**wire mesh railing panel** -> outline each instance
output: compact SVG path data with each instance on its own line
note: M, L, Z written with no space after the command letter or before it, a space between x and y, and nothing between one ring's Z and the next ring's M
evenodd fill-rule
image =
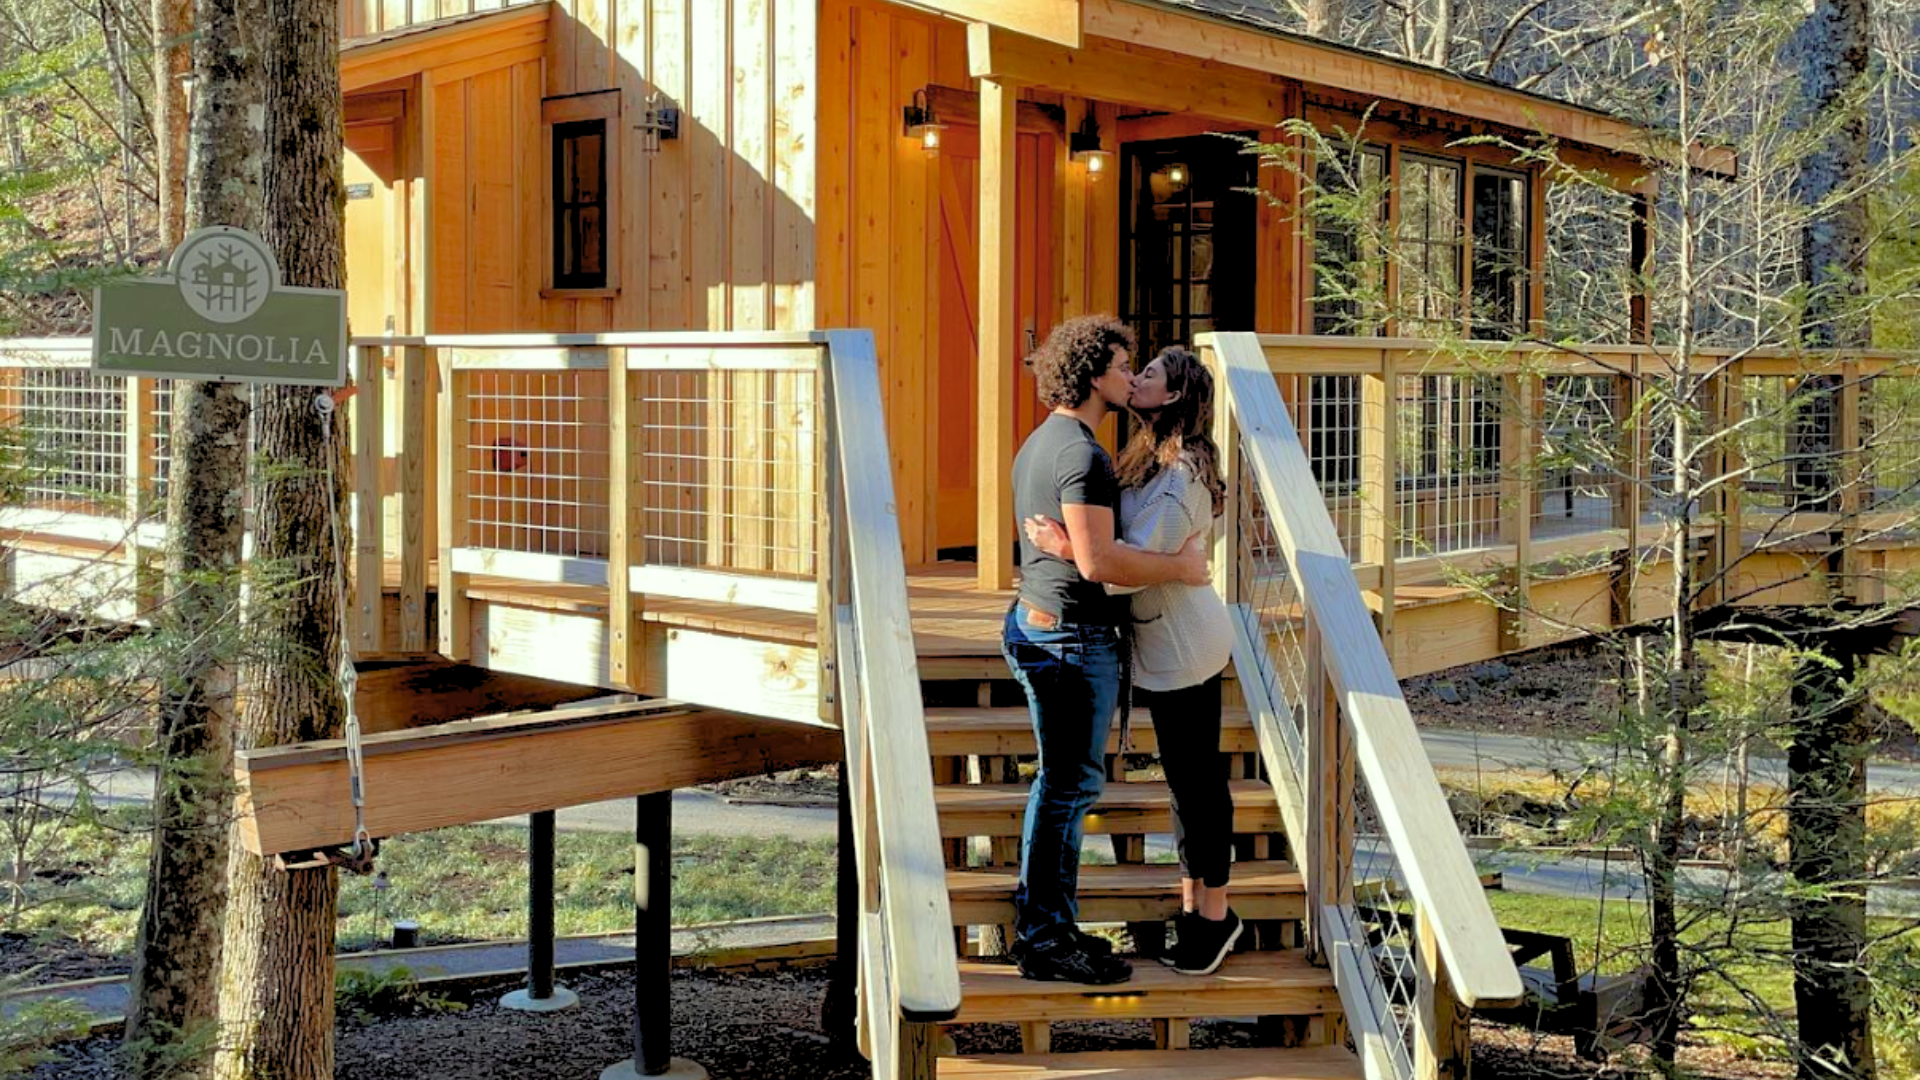
M33 463L23 493L27 505L89 515L120 516L125 508L125 379L98 375L79 368L29 368L18 371L14 403L20 429Z
M1398 556L1408 558L1486 546L1498 542L1502 515L1501 380L1496 376L1446 374L1400 376L1396 392L1398 452L1395 507L1399 530Z
M1742 429L1737 443L1749 470L1743 481L1743 499L1748 510L1806 513L1828 513L1840 510L1841 458L1837 448L1841 381L1838 376L1745 376L1741 380Z
M1625 524L1618 516L1625 490L1623 475L1631 471L1624 446L1616 378L1609 376L1546 376L1541 380L1540 413L1529 434L1536 440L1532 480L1533 494L1529 516L1532 539L1540 540L1601 530Z
M1860 481L1862 488L1861 508L1882 513L1920 509L1920 377L1880 375L1863 380L1860 396ZM1901 531L1911 531L1911 526L1900 522Z
M787 370L634 371L644 388L633 468L642 485L644 559L650 565L721 570L800 578L814 575L821 476L818 459L819 380L815 372Z
M1360 376L1354 375L1308 375L1297 378L1290 410L1317 482L1349 559L1358 558L1362 533L1361 463L1362 413Z
M607 379L605 371L484 371L469 373L465 430L453 434L464 455L468 482L465 508L469 546L552 556L605 558L608 550L608 456L609 438Z
M1234 474L1237 479L1239 509L1233 547L1238 594L1251 639L1257 643L1257 672L1239 672L1239 678L1257 677L1277 711L1283 711L1287 720L1281 729L1296 771L1306 769L1304 724L1309 675L1304 602L1289 568L1243 446L1237 448Z
M169 379L155 379L151 399L152 464L151 485L151 505L146 509L156 520L165 520L171 465L171 435L174 389L174 381Z
M1417 1023L1418 969L1417 916L1403 881L1398 860L1363 771L1353 768L1353 835L1350 876L1352 908L1360 922L1352 939L1358 944L1364 931L1366 962L1361 965L1361 977L1367 984L1365 997L1374 1014L1375 1027L1384 1034L1397 1076L1413 1076L1413 1049Z

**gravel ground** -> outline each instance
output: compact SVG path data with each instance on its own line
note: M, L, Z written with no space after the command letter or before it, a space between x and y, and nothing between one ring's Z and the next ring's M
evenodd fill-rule
M24 975L26 984L39 985L127 973L131 965L128 957L98 951L70 938L46 938L14 931L0 932L0 976Z
M568 983L581 994L581 1006L568 1012L538 1016L499 1009L499 988L457 994L466 1010L340 1026L335 1076L341 1080L416 1080L453 1076L468 1080L586 1080L630 1051L632 983L623 973L577 977ZM866 1066L828 1045L818 1023L818 1007L827 986L824 972L749 975L679 972L673 978L676 1053L704 1064L715 1080L865 1080ZM1476 1024L1476 1075L1489 1080L1597 1080L1622 1074L1576 1061L1569 1041ZM1068 1022L1055 1025L1056 1052L1152 1048L1150 1028L1146 1021ZM60 1059L27 1074L34 1080L113 1080L117 1038L102 1037L66 1047ZM1785 1072L1698 1048L1683 1052L1683 1061L1703 1080L1754 1080L1786 1076ZM997 1023L956 1029L956 1043L962 1053L1017 1052L1019 1039L1017 1026ZM1198 1020L1193 1029L1194 1048L1261 1045L1259 1029L1246 1025Z

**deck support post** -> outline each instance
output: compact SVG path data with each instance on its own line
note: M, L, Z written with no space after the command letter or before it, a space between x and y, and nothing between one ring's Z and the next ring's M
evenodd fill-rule
M861 896L849 779L854 763L843 759L837 783L837 837L835 915L836 950L821 1011L822 1030L835 1046L854 1049L858 1041L858 1016L859 928L861 920Z
M1416 1017L1414 1080L1467 1080L1471 1075L1471 1015L1455 995L1426 910L1417 911L1415 947L1417 951L1415 1012Z
M641 1077L669 1077L678 1080L705 1080L707 1070L692 1062L671 1055L671 795L671 790L637 796L635 836L635 1006L632 1056L602 1071L599 1080L624 1080Z
M529 895L528 963L529 981L527 988L509 993L501 1001L502 1007L519 1011L546 1012L563 1010L578 1003L577 993L555 984L554 890L556 849L556 813L552 809L530 813L528 827Z

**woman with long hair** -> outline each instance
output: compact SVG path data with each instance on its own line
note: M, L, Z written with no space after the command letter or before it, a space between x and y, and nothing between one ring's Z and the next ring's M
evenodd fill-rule
M1161 960L1184 974L1205 975L1217 969L1242 933L1242 922L1228 905L1232 811L1226 756L1221 753L1222 674L1231 656L1232 629L1224 603L1211 587L1171 582L1134 589L1108 585L1109 592L1131 593L1135 703L1150 711L1173 804L1175 836L1182 872L1183 911L1175 920L1176 943ZM1208 532L1225 505L1218 450L1211 436L1214 391L1212 374L1193 352L1174 346L1161 351L1138 376L1128 406L1139 421L1115 468L1122 487L1118 522L1126 545L1154 552L1177 552L1197 533ZM1024 522L1028 538L1043 551L1071 560L1071 546L1060 524L1038 516Z

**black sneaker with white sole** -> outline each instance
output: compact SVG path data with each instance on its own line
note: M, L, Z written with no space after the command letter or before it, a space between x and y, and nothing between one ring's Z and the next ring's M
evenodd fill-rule
M1111 955L1099 955L1087 948L1078 935L1068 934L1037 947L1025 942L1017 943L1011 954L1024 978L1040 981L1058 981L1097 985L1110 985L1127 981L1131 978L1131 967L1127 962Z
M1182 974L1199 976L1209 975L1216 971L1230 952L1244 929L1244 922L1230 909L1225 919L1218 921L1210 920L1195 914L1180 925L1180 937L1173 950L1173 969Z

